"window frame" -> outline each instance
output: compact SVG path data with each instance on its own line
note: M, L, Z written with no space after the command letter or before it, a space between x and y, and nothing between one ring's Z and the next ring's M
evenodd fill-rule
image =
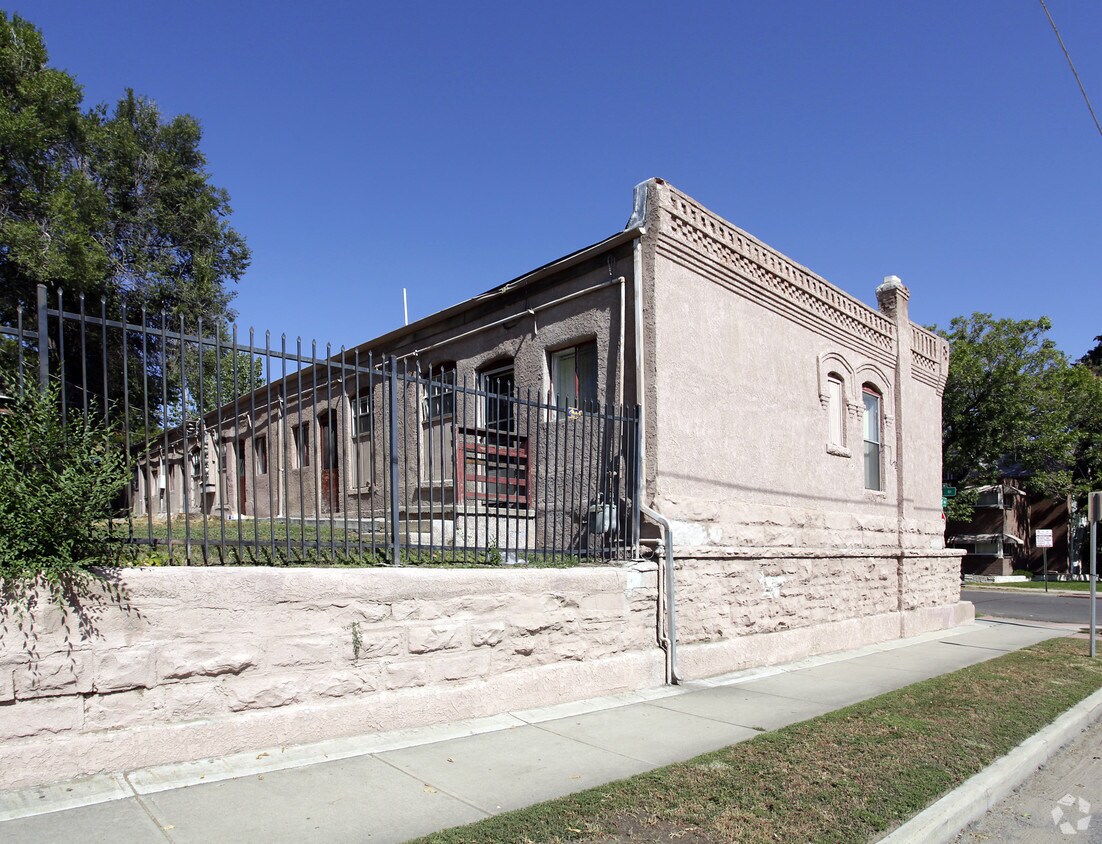
M268 472L268 437L266 433L264 434L258 434L253 437L254 465L254 470L257 476L266 476Z
M375 462L374 435L375 430L374 415L375 406L373 388L351 397L351 415L350 436L354 459L353 470L348 481L349 487L354 490L369 489L373 481Z
M446 362L430 368L425 383L422 411L426 420L442 420L454 418L457 387L457 368L455 362Z
M848 446L846 384L844 377L833 370L826 378L827 440L827 450L832 454L849 457ZM837 436L835 436L835 426L837 426Z
M505 361L499 361L492 365L478 371L479 389L485 394L481 403L482 417L482 427L488 430L504 431L513 431L516 422L512 408L512 401L516 388L515 359L509 359ZM507 373L513 387L508 394L490 390L490 380L496 380ZM507 410L503 419L500 413L503 399ZM496 409L491 420L491 405Z
M863 478L866 491L879 493L884 492L883 451L883 442L884 422L883 395L874 385L866 383L862 386L863 416L863 429L862 433L864 449ZM870 398L875 400L875 427L871 429L875 436L875 440L870 439ZM875 468L876 476L875 485L870 485L870 468Z
M589 339L572 345L548 351L548 364L551 387L551 402L557 409L584 409L588 406L595 409L599 402L599 364L597 343L595 339ZM571 395L565 396L559 395L562 391L560 380L560 362L573 357L573 384ZM579 366L583 351L592 354L592 372L582 373ZM587 387L591 386L591 390L585 390L590 396L583 396L583 377L587 378ZM592 380L590 385L589 380L590 375Z
M299 469L308 468L312 465L311 444L311 421L307 419L299 423L292 425L292 439L296 464L295 468Z

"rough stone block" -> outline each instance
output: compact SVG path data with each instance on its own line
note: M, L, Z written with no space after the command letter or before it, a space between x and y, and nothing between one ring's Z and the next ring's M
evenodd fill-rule
M219 681L200 681L188 683L174 683L159 687L163 695L164 717L173 721L187 721L228 712L228 696L225 688Z
M437 658L432 661L429 674L432 678L448 681L452 681L486 676L490 673L491 661L491 654L487 652L469 654L461 654Z
M422 686L426 685L427 675L427 665L423 662L405 662L391 664L386 666L385 676L386 688L395 689Z
M13 676L16 699L24 699L51 696L80 694L92 691L92 654L88 651L52 653L16 668Z
M622 593L614 594L597 594L584 596L580 602L580 614L583 619L590 620L622 617L625 609L625 601Z
M0 705L0 741L17 738L32 737L47 733L56 734L80 729L83 724L83 699L77 696L29 700L21 700L10 704Z
M505 624L498 622L489 624L472 626L471 635L472 645L476 647L493 647L501 643L505 636Z
M561 622L546 614L538 613L536 614L510 616L509 621L513 629L514 634L525 635L532 635L553 629L561 629Z
M410 601L396 601L390 607L391 617L396 621L403 621L413 619L423 619L436 617L435 607L425 601L408 600Z
M148 689L156 685L157 681L156 661L153 653L149 648L110 651L96 655L94 669L93 690L99 693L107 693L140 688Z
M275 708L299 702L299 678L287 678L279 679L267 677L255 677L242 679L226 686L228 708L232 711L238 711Z
M371 624L378 623L385 620L390 617L391 609L389 605L383 603L371 602L356 604L355 611L358 620Z
M139 689L106 694L91 695L84 699L84 726L86 730L119 728L159 722L164 705L164 689Z
M15 699L14 673L14 667L10 665L0 666L0 703L5 703Z
M438 624L430 627L419 627L411 628L408 632L408 651L415 654L426 653L442 650L452 650L462 647L465 643L466 626Z
M277 640L270 646L268 657L270 664L281 667L326 665L345 658L347 653L351 653L351 633L349 628L334 628L332 636L297 637Z
M227 644L223 645L203 643L176 646L167 645L162 648L158 658L162 679L173 680L199 676L217 676L229 674L238 674L257 665L259 658L257 653Z
M308 683L310 694L317 696L332 697L344 697L376 691L379 685L378 671L354 670L342 671L328 672L310 677Z

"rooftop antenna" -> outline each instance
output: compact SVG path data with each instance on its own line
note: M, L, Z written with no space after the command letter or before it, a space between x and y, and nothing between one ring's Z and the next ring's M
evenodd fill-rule
M404 286L403 291L403 305L405 325L409 325L408 313L408 309L407 290Z

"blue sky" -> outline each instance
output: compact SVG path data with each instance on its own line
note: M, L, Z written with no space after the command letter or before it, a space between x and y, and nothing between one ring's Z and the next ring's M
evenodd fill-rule
M1099 255L1102 214L1102 144L1039 3L1022 0L931 2L811 2L457 3L13 2L6 5L43 29L52 63L76 75L89 104L115 101L127 86L156 100L166 114L191 113L201 121L212 180L231 193L235 224L254 252L235 304L242 324L349 346L402 324L401 288L408 288L412 321L620 230L630 214L632 186L648 177L661 176L715 211L868 303L884 274L899 274L912 291L911 318L929 325L978 310L1018 318L1050 315L1059 346L1079 357L1102 331ZM1102 104L1102 5L1095 0L1046 0L1098 110Z

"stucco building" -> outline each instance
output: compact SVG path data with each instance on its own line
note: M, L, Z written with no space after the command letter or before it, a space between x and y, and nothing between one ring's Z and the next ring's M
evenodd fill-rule
M576 513L558 513L561 532L577 534L602 495L616 504L616 529L633 544L658 535L652 523L634 514L629 463L640 468L641 503L668 518L678 555L685 672L699 675L767 660L747 636L769 636L778 657L951 625L970 618L971 605L959 603L959 551L945 550L941 502L941 399L950 355L946 341L908 320L908 288L891 275L876 290L877 308L870 307L712 212L659 178L638 185L626 229L475 297L377 338L212 413L191 432L191 447L178 435L140 471L137 506L158 513L183 506L186 485L191 508L238 516L355 514L356 520L385 512L387 492L380 435L383 393L363 370L388 355L425 381L406 385L400 398L414 422L403 436L402 508L436 506L428 521L434 543L472 535L457 515L456 452L491 442L528 458L544 433L521 411L483 397L466 402L462 386L574 410L592 403L639 409L637 445L621 444L603 457L597 473L616 474L616 488L581 495ZM521 552L536 545L532 537L550 487L570 481L568 466L507 488L527 521L504 540ZM479 429L472 447L460 438Z

